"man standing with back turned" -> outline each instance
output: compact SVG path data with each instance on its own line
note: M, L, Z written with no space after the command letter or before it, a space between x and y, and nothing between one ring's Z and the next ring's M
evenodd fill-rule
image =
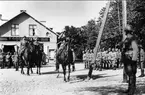
M124 65L124 69L128 77L129 77L128 88L127 93L128 91L128 95L133 95L135 93L136 87L136 79L137 65L138 49L137 41L136 40L133 34L133 33L132 29L130 25L127 25L125 29L126 36L127 36L125 40L124 40L122 53L123 55L122 54L122 58Z

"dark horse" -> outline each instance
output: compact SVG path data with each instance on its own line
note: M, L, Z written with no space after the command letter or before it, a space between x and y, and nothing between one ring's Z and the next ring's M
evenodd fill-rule
M62 49L58 50L56 54L56 64L61 64L62 66L64 77L64 81L66 82L70 80L70 74L71 70L70 67L73 62L73 53L70 47L70 43L68 42L66 42ZM66 79L66 68L68 65L68 76ZM58 75L57 78L59 75L59 69L58 71Z
M41 74L40 70L42 61L43 53L42 45L38 43L39 44L35 45L33 43L30 45L33 45L33 49L31 59L32 57L31 62L34 63L37 67L37 72L35 73L40 74Z
M24 70L23 69L25 65L27 68L27 75L31 75L29 73L30 68L31 69L31 73L33 73L32 69L32 65L34 64L31 63L32 55L32 50L33 48L30 41L29 40L26 44L26 47L21 57L20 55L18 56L23 58L21 59L20 57L21 61L20 64L21 62L20 66L21 64L21 73L24 74Z

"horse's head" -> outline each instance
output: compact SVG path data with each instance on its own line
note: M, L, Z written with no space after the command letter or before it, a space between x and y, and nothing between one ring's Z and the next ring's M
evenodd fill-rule
M34 46L32 41L30 40L28 40L27 43L27 47L30 52L32 52L34 50Z

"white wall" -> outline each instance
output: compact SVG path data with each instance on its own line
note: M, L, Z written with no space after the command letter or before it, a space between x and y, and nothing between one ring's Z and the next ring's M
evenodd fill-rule
M44 52L47 54L48 51L47 48L49 45L49 49L54 49L54 51L57 47L57 36L53 33L40 24L36 21L30 17L26 14L22 14L24 15L18 16L18 17L14 19L9 21L9 22L5 24L0 27L0 36L3 37L12 37L11 34L11 25L14 24L19 24L19 36L17 37L21 37L25 36L30 37L29 34L29 24L36 24L37 26L37 30L36 30L38 33L38 35L36 36L41 37L47 37L46 34L46 32L49 32L50 36L51 34L50 41L51 42L41 42L44 43ZM21 42L11 41L0 41L0 49L2 44L5 45L13 45L17 44L19 47L20 43ZM15 35L14 37L16 37Z

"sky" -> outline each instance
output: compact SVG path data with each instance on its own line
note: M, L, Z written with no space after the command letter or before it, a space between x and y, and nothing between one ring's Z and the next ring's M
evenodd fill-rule
M20 13L20 10L26 10L29 15L30 15L39 21L46 21L46 23L43 23L49 28L53 28L53 31L56 32L62 32L65 26L71 26L80 27L87 24L88 21L95 18L98 19L100 10L104 7L106 6L107 1L103 0L95 1L68 1L64 0L66 1L0 1L0 14L2 14L2 19L8 19L8 20L12 18Z

